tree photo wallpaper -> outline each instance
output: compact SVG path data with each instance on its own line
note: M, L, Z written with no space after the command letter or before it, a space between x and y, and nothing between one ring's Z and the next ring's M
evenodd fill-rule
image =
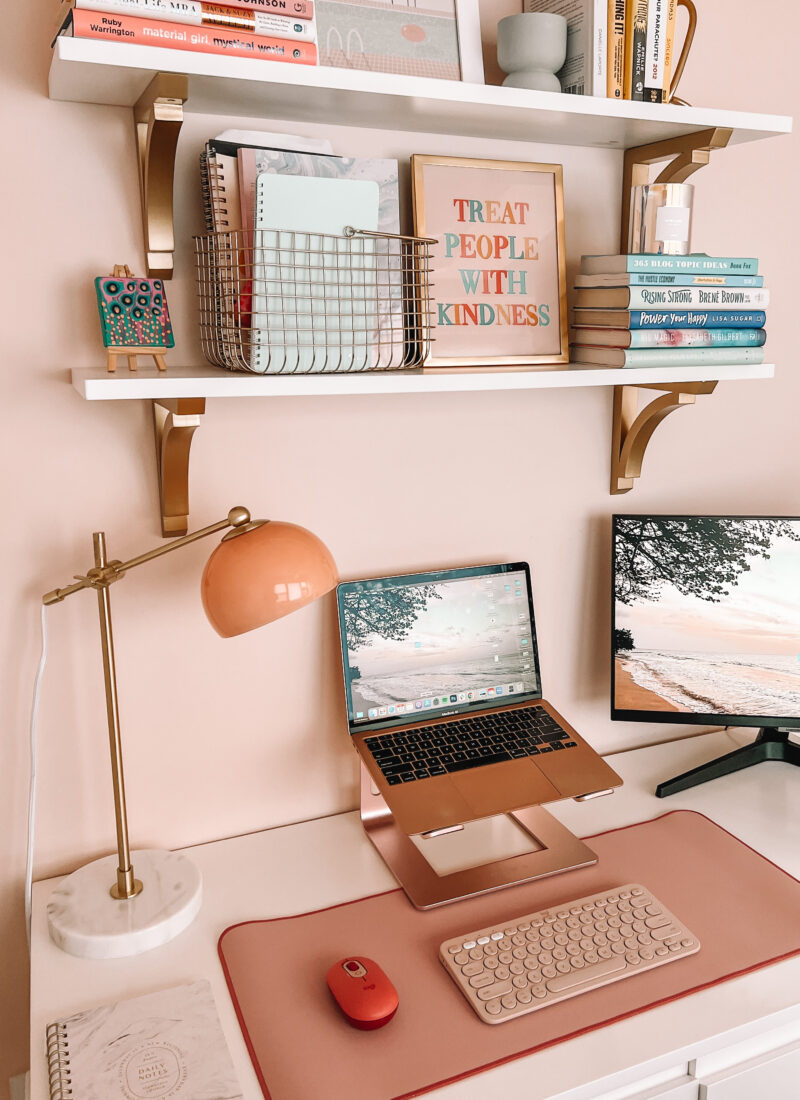
M769 518L617 516L614 522L614 709L762 717L800 718L800 520Z

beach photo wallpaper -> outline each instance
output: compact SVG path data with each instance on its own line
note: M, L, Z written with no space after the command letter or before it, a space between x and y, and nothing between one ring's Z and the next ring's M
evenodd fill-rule
M800 718L800 520L767 518L616 516L614 523L614 705L616 710L699 713L761 717Z

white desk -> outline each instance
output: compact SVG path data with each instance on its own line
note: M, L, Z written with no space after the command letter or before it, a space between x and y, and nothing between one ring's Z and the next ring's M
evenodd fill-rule
M246 1100L260 1100L261 1094L234 1014L217 955L217 938L224 928L237 922L307 911L391 888L395 882L363 833L356 812L190 848L187 852L204 875L204 904L194 924L171 944L131 959L92 961L70 957L49 942L44 906L58 879L37 883L34 888L31 974L31 1100L48 1100L44 1045L45 1025L54 1019L91 1006L204 976L210 979ZM434 1095L453 1100L546 1100L587 1100L591 1098L651 1100L797 1100L800 1088L800 956L722 984L437 1091ZM751 740L752 732L730 734L719 733L616 755L610 759L625 785L613 796L582 804L567 802L551 809L577 835L588 835L681 808L701 811L790 872L800 878L800 769L770 762L661 801L652 795L655 783ZM387 1100L376 1081L375 1100Z

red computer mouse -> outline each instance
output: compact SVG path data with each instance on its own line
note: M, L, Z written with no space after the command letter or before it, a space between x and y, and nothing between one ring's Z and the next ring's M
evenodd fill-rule
M363 956L348 956L334 963L327 972L327 984L338 1006L351 1026L364 1030L377 1029L387 1024L394 1016L398 1006L398 995L392 983L377 963Z

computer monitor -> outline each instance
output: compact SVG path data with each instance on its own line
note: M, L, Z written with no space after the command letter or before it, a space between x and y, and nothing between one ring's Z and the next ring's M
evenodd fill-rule
M718 775L767 759L799 760L800 751L785 731L800 727L800 518L780 517L618 515L613 516L612 719L625 720L760 727L758 741L716 763ZM687 783L684 776L660 785L659 794L669 794L714 776L706 773Z

